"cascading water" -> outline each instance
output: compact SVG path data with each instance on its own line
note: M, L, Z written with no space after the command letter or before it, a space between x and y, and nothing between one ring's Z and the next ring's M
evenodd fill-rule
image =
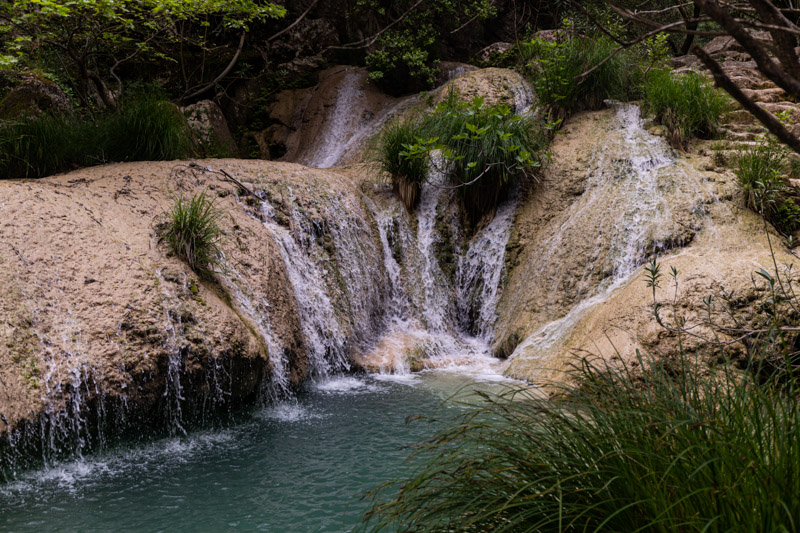
M447 220L449 240L444 243L440 225L447 217L452 191L445 186L444 174L434 165L427 181L422 186L419 203L415 212L417 229L412 231L408 215L402 210L380 210L371 206L379 226L384 258L384 268L389 274L392 296L387 331L369 355L367 366L383 372L402 374L421 367L452 368L480 372L483 376L498 375L499 362L490 356L489 343L492 339L492 327L496 319L496 306L500 292L506 247L517 202L509 202L500 206L494 219L468 242L461 245L449 241L462 240L461 229L452 227L456 220ZM456 255L453 271L449 276L443 271L439 255L448 246L455 247L442 255Z
M269 200L264 200L261 207L264 223L279 248L298 307L298 313L305 340L311 375L319 378L350 368L350 351L368 341L383 324L383 311L388 296L385 291L386 272L380 269L382 252L372 238L371 221L363 215L361 206L350 203L347 199L328 196L318 198L314 207L304 206L290 189L283 193L286 212L280 223L278 213Z
M319 168L330 168L336 164L344 152L346 144L341 140L349 138L356 132L358 117L353 116L352 110L356 108L356 104L362 93L360 75L353 69L349 69L345 75L338 89L337 97L330 120L327 121L318 137L320 141L316 147L314 153L306 159L305 164Z
M160 270L156 270L156 275L162 288L163 300L165 304L164 309L164 330L166 337L164 344L168 354L168 359L164 393L163 391L168 422L168 429L171 435L186 433L183 420L182 404L185 400L183 393L183 386L181 382L185 353L185 346L180 342L184 334L180 310L174 303L178 299L167 289L168 285L164 279Z
M513 201L509 201L499 207L492 221L473 238L465 254L460 258L456 277L458 313L464 329L486 341L491 343L494 324L497 318L496 309L500 294L501 277L504 270L505 250L510 234L517 203Z
M639 108L634 105L612 103L616 110L615 122L602 143L598 144L588 166L586 192L569 208L542 247L531 269L537 276L529 282L547 284L552 299L543 303L557 309L560 304L565 312L546 324L520 344L511 356L540 354L545 355L565 338L587 310L604 301L618 288L625 285L638 268L655 252L681 243L668 242L669 230L675 224L664 191L665 176L683 172L673 151L662 138L653 136L644 130ZM571 247L583 241L588 245L580 258ZM687 187L698 180L682 174L679 186ZM587 230L596 236L594 240L585 237ZM556 295L563 300L555 301Z
M422 187L421 198L417 211L417 222L418 226L417 245L420 254L423 260L422 281L424 289L424 297L423 315L428 332L445 332L452 321L450 314L452 299L447 282L435 254L434 245L437 238L436 227L437 208L442 194L441 186L444 182L444 178L441 172L433 171Z
M517 78L510 86L513 95L514 109L517 114L524 114L530 112L536 100L534 94L533 90L529 82L522 76L517 74Z

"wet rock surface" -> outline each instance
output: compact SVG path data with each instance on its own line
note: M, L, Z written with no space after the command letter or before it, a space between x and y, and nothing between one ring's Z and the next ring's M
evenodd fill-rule
M380 316L380 279L348 280L353 264L336 265L336 261L359 261L362 271L382 275L369 257L346 257L349 250L337 235L332 236L342 224L330 220L324 197L335 199L336 206L356 220L361 248L378 249L354 186L342 176L289 164L206 159L194 167L185 162L119 164L93 168L32 182L0 181L0 281L4 288L0 309L4 318L0 334L0 440L22 443L28 434L40 447L43 442L75 442L76 435L90 448L90 433L97 431L97 417L114 411L99 424L134 426L139 419L176 433L216 412L281 393L304 382L311 374L345 364L369 316ZM331 269L320 275L329 286L308 289L326 291L333 299L331 319L344 326L317 332L341 344L343 362L316 351L291 277L297 269L271 226L278 223L264 214L264 203L224 178L201 168L222 169L287 211L285 222L294 227L283 236L302 249L314 247ZM159 240L160 226L174 199L203 191L212 196L221 214L223 266L212 282L200 279ZM376 296L370 302L347 296L341 286L376 287ZM321 244L304 242L314 229L296 227L298 223L316 220Z
M494 350L497 355L510 356L506 374L544 385L556 386L570 379L567 372L582 358L601 358L613 365L637 366L636 350L655 357L673 357L679 352L679 338L656 323L651 314L653 299L642 264L657 255L664 273L675 267L679 273L677 286L666 282L656 295L658 303L674 305L665 315L685 317L688 324L702 323L706 296L719 297L722 289L735 292L747 301L755 300L752 273L762 268L773 269L764 221L744 207L731 171L709 172L707 156L673 154L664 141L651 136L613 110L574 116L553 143L554 161L544 172L543 180L520 206L508 249L508 283L499 304ZM684 336L683 347L689 354L700 353L704 364L714 365L717 348L697 337ZM770 233L778 264L794 261L782 247L780 236ZM697 327L694 332L707 339L714 337L707 327ZM741 345L729 348L732 358L741 351Z

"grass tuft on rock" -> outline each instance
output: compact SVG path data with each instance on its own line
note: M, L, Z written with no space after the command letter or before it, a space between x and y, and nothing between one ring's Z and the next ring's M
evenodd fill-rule
M211 200L202 192L187 200L183 197L178 197L168 213L165 231L163 237L175 254L182 259L200 276L207 279L211 278L220 264L221 251L218 245L222 232L218 224L220 213Z
M790 194L791 189L785 181L788 165L786 149L776 141L769 139L750 147L738 154L734 161L734 170L744 194L747 207L761 214L781 232L791 234L800 228L800 208Z
M677 76L666 70L653 70L648 73L645 85L645 96L644 103L647 110L655 116L656 120L667 128L670 144L677 148L685 148L688 141L694 137L711 138L715 133L722 114L730 108L730 102L725 94L713 87L713 85L699 74L691 73Z
M383 129L378 140L376 158L382 170L388 173L391 177L394 190L409 210L413 209L419 199L420 188L426 177L428 169L427 162L422 158L407 157L406 153L407 147L417 143L425 134L420 120L412 118L407 120L397 120L390 123Z
M429 532L462 531L516 532L521 531L798 531L800 511L800 410L795 379L779 389L774 382L760 383L755 372L731 371L709 376L685 357L656 363L639 359L642 372L616 371L584 364L579 373L579 385L560 400L544 399L522 389L496 394L481 394L482 405L469 408L432 438L418 445L412 459L420 466L408 478L388 484L371 493L372 505L365 516L364 530Z
M606 37L593 38L566 35L556 41L533 39L521 45L523 69L527 70L532 80L539 103L561 118L575 111L599 109L606 99L626 99L638 84L639 68L634 65L629 53L613 54L617 45Z

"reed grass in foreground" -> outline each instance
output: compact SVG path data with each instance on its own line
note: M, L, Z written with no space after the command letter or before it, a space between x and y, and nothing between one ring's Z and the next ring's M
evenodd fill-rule
M800 411L793 384L779 390L755 383L750 374L703 376L684 360L669 367L652 363L638 379L628 372L617 374L586 366L580 371L580 386L559 402L540 399L519 390L493 396L483 395L483 407L471 408L433 438L419 445L413 455L422 465L409 479L393 482L371 493L373 504L365 516L365 529L372 531L579 531L798 531L800 525Z

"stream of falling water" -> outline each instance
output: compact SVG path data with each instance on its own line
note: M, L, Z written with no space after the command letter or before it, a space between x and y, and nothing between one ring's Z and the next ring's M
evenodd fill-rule
M664 229L674 223L669 205L662 190L663 175L670 172L681 174L680 186L694 186L698 195L710 195L708 188L700 185L678 165L676 156L664 139L650 134L644 129L638 105L611 103L616 109L616 119L604 142L598 145L589 164L587 190L579 200L574 202L562 218L563 222L544 243L533 269L541 274L541 279L532 279L532 283L549 282L552 294L565 290L567 271L552 271L559 265L568 264L569 244L579 242L578 235L590 229L596 236L595 244L582 261L570 267L580 272L580 278L568 292L582 295L564 315L546 324L523 341L510 356L544 357L566 338L587 311L604 302L618 289L626 285L637 270L649 257L667 245L664 241Z

